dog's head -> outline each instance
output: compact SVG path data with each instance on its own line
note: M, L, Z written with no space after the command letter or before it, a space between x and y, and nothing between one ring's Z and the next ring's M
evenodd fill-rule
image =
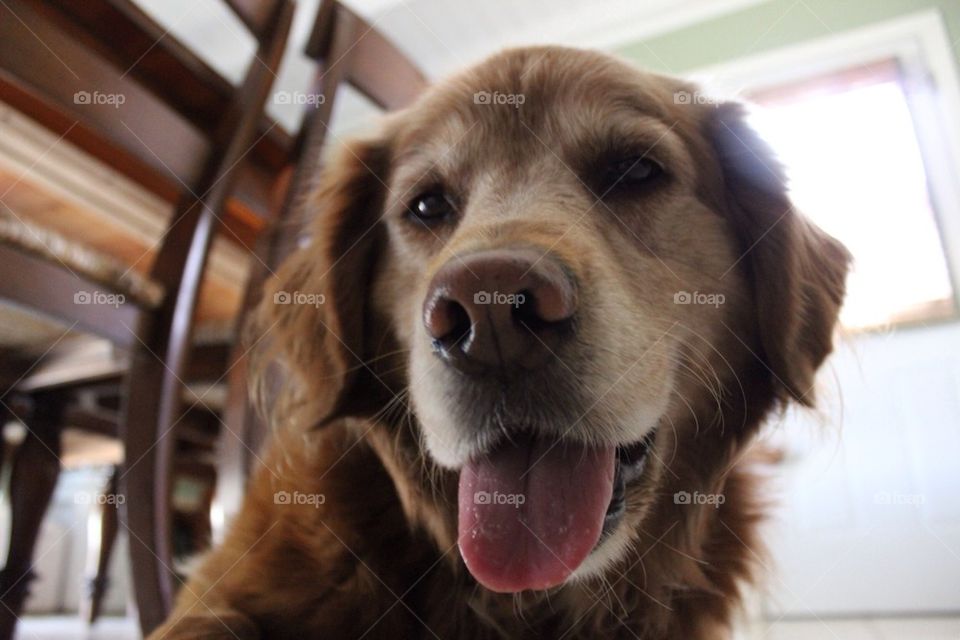
M408 408L417 437L405 457L422 458L442 475L459 477L459 499L436 502L457 524L461 555L477 580L494 591L543 589L599 572L625 553L644 518L672 495L665 491L679 468L707 474L709 449L745 440L766 412L791 398L808 405L815 371L829 352L849 257L843 247L799 216L789 202L780 169L767 148L744 123L738 106L689 100L695 88L679 81L643 73L604 55L560 48L535 48L505 52L434 88L411 108L390 118L377 138L347 145L329 167L315 204L317 221L310 242L290 258L265 296L261 320L293 374L287 403L298 406L305 427L350 414L376 415L386 429L405 429L406 421L388 419ZM417 512L416 499L401 491L408 513ZM421 468L386 459L388 470Z

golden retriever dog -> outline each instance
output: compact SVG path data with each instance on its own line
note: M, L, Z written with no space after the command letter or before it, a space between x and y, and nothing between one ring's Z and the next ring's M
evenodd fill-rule
M729 637L741 587L757 574L757 525L763 514L754 439L764 420L792 402L811 406L815 372L829 353L850 257L843 246L804 219L789 202L782 172L769 149L745 124L740 106L689 100L695 86L644 72L603 54L556 47L508 50L433 87L409 109L389 116L377 134L345 146L329 164L310 209L312 232L265 289L254 325L263 337L252 365L272 433L241 510L224 543L210 553L181 591L171 619L151 638L338 638L626 638L698 640Z

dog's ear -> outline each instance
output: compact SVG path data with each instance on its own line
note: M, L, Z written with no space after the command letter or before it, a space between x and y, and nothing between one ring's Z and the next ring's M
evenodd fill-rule
M784 171L770 148L745 121L743 107L733 102L717 106L710 124L709 137L713 142L722 167L728 211L740 242L739 255L754 291L763 356L782 400L792 399L808 406L812 405L815 372L833 348L833 333L844 295L850 255L844 246L798 213L788 197Z
M273 425L291 423L306 429L325 422L338 414L351 412L344 406L355 401L350 397L368 357L370 323L367 298L378 253L386 239L382 218L389 168L389 143L380 141L353 142L337 152L323 171L316 192L297 207L308 221L305 237L266 284L252 323L261 345L255 348L253 395L260 410Z

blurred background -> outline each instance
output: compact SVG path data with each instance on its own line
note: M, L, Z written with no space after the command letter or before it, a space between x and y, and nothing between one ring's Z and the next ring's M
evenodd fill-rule
M960 274L960 4L955 0L521 0L346 0L343 5L433 81L509 44L558 43L609 50L650 70L697 80L703 88L691 101L737 98L751 103L751 121L787 165L794 202L854 253L840 347L821 373L818 411L790 413L766 433L787 452L781 475L770 482L778 503L769 526L769 580L750 600L739 634L742 638L960 639L960 337L957 290ZM0 12L0 244L80 273L101 289L74 289L74 305L119 309L133 300L141 312L118 321L142 337L152 308L172 328L178 309L197 325L190 335L192 347L231 352L251 273L258 269L257 240L277 191L256 186L284 179L285 159L275 159L300 132L317 69L316 0L297 0L287 40L279 45L275 78L243 146L259 158L218 215L227 231L214 236L190 308L166 307L150 287L155 281L182 292L184 285L164 258L181 187L196 192L205 172L188 167L191 145L137 126L166 117L140 108L140 90L179 104L184 123L225 123L202 99L174 95L189 70L223 96L250 83L251 67L270 66L270 30L231 6L218 0L95 0L90 14L40 1L10 0ZM22 283L26 267L0 252L0 298L0 353L4 456L0 548L7 548L18 495L43 516L28 556L33 578L7 568L1 598L21 611L21 638L138 638L130 549L156 545L123 518L123 459L135 451L153 462L152 440L133 442L125 376L139 351L169 351L177 339L117 339L97 315L72 320L71 309L29 300L22 287L53 280L41 268ZM242 370L229 355L216 373L178 378L182 412L167 460L172 533L161 554L180 574L189 570L189 558L217 536L237 499L223 483L225 448L249 457L256 447L230 428L230 381ZM325 148L368 128L383 110L369 85L342 83L325 119ZM15 472L18 449L53 466L51 495L25 493L24 485L44 486L42 471ZM140 39L100 34L95 24L116 14L141 31ZM109 85L86 81L91 68L79 49L107 60ZM31 415L42 428L49 407L58 408L51 435L32 438ZM165 71L160 54L191 61L175 73ZM98 135L120 150L114 155L97 152ZM381 79L402 95L404 74ZM338 61L327 58L319 66L334 75ZM138 81L147 89L124 89L126 81Z

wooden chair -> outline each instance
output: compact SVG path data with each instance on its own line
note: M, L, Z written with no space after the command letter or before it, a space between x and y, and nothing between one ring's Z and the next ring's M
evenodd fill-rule
M77 454L61 443L63 428L113 439L121 434L121 409L126 363L115 363L112 369L87 348L89 341L77 338L79 354L62 354L69 349L54 349L55 357L45 357L16 385L16 389L1 407L30 428L36 438L30 436L12 453L11 494L15 504L7 573L13 581L7 586L22 599L32 576L29 564L47 497L36 492L50 490L59 470L60 458ZM211 494L215 485L215 446L222 433L221 402L209 399L196 402L196 391L183 397L184 413L171 430L175 451L172 475L182 481L189 478L208 486ZM106 499L100 503L101 535L88 541L88 552L95 552L99 559L81 598L81 611L90 624L96 620L109 584L107 576L119 525L117 498L123 470L120 460L115 460L116 467L102 492ZM220 342L209 344L202 342L193 346L194 361L185 378L195 385L215 384L223 377L231 346ZM182 549L177 555L181 559L205 548L210 538L208 530L202 537L204 544L189 550ZM37 471L49 473L54 478L49 482L37 482ZM55 412L55 419L43 420L47 412L40 407L51 407ZM200 533L203 524L194 516L190 527ZM183 532L184 526L174 527L174 537ZM209 508L208 504L204 510L209 530ZM175 499L172 510L175 517L178 512ZM77 370L89 373L78 377ZM92 361L96 372L89 370Z
M258 41L256 56L238 88L227 83L128 0L98 0L66 4L52 0L7 0L0 7L0 98L176 205L148 276L141 277L66 239L7 216L0 221L0 264L7 276L0 281L0 296L106 339L130 353L129 369L123 374L125 404L119 418L126 456L122 486L126 499L125 521L131 533L131 562L140 623L146 633L161 621L172 601L169 489L175 440L171 430L180 418L184 380L188 379L194 317L200 285L214 235L222 225L243 244L251 244L260 226L255 221L290 143L264 119L263 108L284 51L294 9L291 0L230 0L226 2ZM0 593L0 640L9 638L23 600L33 544L58 474L59 430L69 403L59 389L33 389L30 394L34 410L24 419L30 429L14 463L11 501L16 519ZM97 292L125 296L126 303L115 306L84 304L74 298L78 293ZM91 91L124 97L123 107L90 99Z
M333 107L340 88L345 85L352 87L384 111L393 111L408 106L428 85L426 78L414 63L371 24L336 0L325 0L321 3L305 53L318 64L310 91L324 100L313 100L318 106L307 110L289 156L291 164L283 171L277 213L258 243L243 308L248 311L256 305L264 283L296 244L302 227L302 216L295 206L313 189L320 170L321 151L327 139ZM246 479L255 461L255 453L264 439L266 429L247 399L245 345L240 343L230 382L230 398L227 404L226 422L238 437L222 439L217 499L228 521L239 510Z

